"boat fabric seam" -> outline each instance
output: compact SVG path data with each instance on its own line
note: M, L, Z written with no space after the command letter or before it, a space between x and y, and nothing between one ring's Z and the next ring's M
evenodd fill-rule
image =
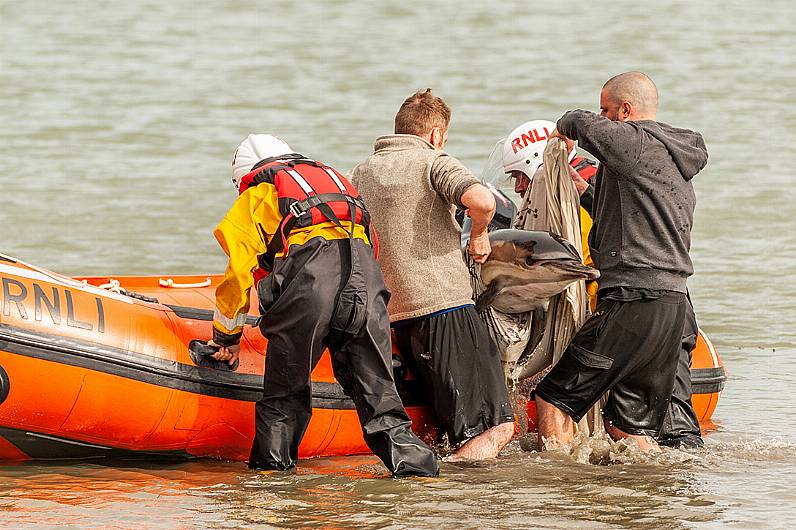
M25 435L57 442L63 443L96 449L110 450L115 449L110 446L91 443L72 439L49 435L28 430L24 430Z
M174 450L170 449L158 450L145 449L141 450L135 449L102 445L66 437L7 426L0 426L0 439L6 440L28 457L34 460L43 460L55 462L61 461L65 462L115 458L133 458L138 459L144 457L168 461L177 459L182 460L194 460L201 457L190 454L180 449ZM52 454L52 447L36 447L39 444L48 442L68 446L73 449L87 451L80 455L49 457L41 454ZM93 449L99 452L87 452Z

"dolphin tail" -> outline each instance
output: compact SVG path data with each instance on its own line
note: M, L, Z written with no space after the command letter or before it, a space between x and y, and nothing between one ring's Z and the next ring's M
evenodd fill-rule
M536 350L543 338L545 329L547 310L541 306L534 309L532 313L532 321L530 334L528 342L520 357L516 362L516 366L524 367ZM547 367L546 364L534 372L534 374Z

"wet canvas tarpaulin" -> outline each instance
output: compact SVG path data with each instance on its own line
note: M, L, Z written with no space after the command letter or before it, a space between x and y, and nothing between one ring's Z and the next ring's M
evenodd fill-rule
M509 315L490 309L482 314L499 348L507 377L511 380L518 381L532 377L546 370L559 360L571 339L587 317L588 296L583 280L573 283L562 292L551 298L546 311ZM520 207L514 227L518 229L548 231L559 235L568 241L583 255L580 226L579 196L570 176L567 150L563 142L556 139L549 142L544 152L544 163L536 173ZM589 426L600 425L599 404L578 425L582 431L591 432ZM477 294L484 287L475 283Z

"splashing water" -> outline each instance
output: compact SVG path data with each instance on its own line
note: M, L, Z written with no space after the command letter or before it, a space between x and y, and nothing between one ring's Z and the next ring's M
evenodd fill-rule
M604 431L591 436L578 432L570 444L562 444L554 440L544 440L547 451L561 455L566 455L579 464L605 465L620 464L637 464L670 465L699 460L700 456L682 450L665 447L661 447L661 451L657 452L646 451L640 448L636 441L630 438L615 441Z

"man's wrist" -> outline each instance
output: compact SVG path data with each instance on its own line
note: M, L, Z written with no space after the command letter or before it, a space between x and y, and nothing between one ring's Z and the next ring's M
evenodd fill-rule
M476 229L471 230L470 238L472 239L476 239L484 237L488 237L488 226L478 230L474 230Z
M575 187L578 192L579 195L581 195L588 190L589 186L588 182L581 178L577 178L579 179L574 180Z

